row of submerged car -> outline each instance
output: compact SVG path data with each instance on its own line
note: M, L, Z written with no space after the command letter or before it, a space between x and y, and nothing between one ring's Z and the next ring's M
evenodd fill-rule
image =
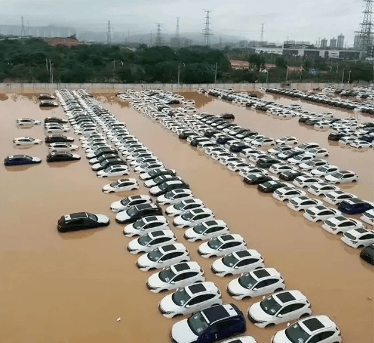
M374 123L368 122L358 123L357 119L350 117L346 119L341 119L335 118L331 112L325 112L317 114L313 112L302 110L300 105L296 104L286 105L260 99L255 99L247 94L243 93L233 93L218 89L214 89L206 92L206 94L230 101L233 103L263 111L272 116L279 119L290 119L293 117L299 117L299 123L314 127L317 130L330 130L328 139L334 141L339 141L339 145L343 147L350 147L358 149L367 149L373 147L374 137Z
M288 208L297 211L304 211L304 217L312 222L324 221L323 229L334 234L343 233L342 241L353 247L364 247L373 243L373 232L364 228L363 222L343 216L342 213L349 214L363 213L361 219L369 225L373 225L371 218L373 210L373 204L359 199L352 194L341 191L335 184L340 183L352 182L357 180L357 175L350 171L341 171L338 167L329 165L326 160L313 158L313 154L305 161L292 160L285 164L281 159L288 156L284 151L292 151L292 148L281 143L288 142L297 143L296 137L286 137L276 142L280 145L268 151L276 156L272 156L261 150L259 156L251 156L251 147L243 148L240 153L242 157L248 157L257 164L253 166L245 160L239 158L233 153L231 148L234 144L230 146L230 151L221 148L219 140L220 136L218 126L208 127L200 125L208 123L212 125L223 122L221 117L204 114L195 116L192 118L178 119L178 115L173 114L175 119L162 119L161 123L174 132L179 133L181 138L187 138L193 146L198 139L197 146L228 167L231 171L238 171L247 184L257 184L260 191L273 193L274 198L281 201L289 201ZM315 143L306 143L299 146L294 150L299 150L299 156L308 155L308 151L318 151L325 152ZM324 200L330 204L339 206L338 209L326 207L321 200L308 197L301 188L308 187L308 192L313 195L324 196ZM147 102L146 109L141 112L156 119L153 113L156 107L161 108L157 101L152 110L149 105L150 98ZM222 129L233 134L237 132L230 127ZM267 168L273 173L279 175L279 179L269 175ZM141 106L138 102L134 102L134 106L141 111ZM282 181L294 181L292 186ZM223 154L223 159L217 151ZM245 146L250 146L247 141ZM201 137L203 133L206 137Z
M243 273L240 278L232 280L228 286L228 292L236 299L250 298L269 293L269 289L277 290L276 293L251 306L248 311L248 318L259 327L266 327L308 315L311 313L309 302L300 291L284 291L284 278L273 268L264 268L262 256L251 249L243 249L245 243L240 235L224 233L219 235L200 245L198 252L204 257L223 256L215 261L212 265L212 271L219 276L233 275ZM206 320L205 315L211 309L203 310L189 318L174 325L172 331L172 336L175 342L208 342L212 341L210 331L218 330L210 320ZM178 275L178 269L171 267L152 275L148 280L147 285L152 292L158 292L162 290L163 280L169 280ZM210 225L210 220L188 228L184 234L189 241L194 232L205 232ZM339 339L341 333L325 315L311 318L326 319L330 323L323 329L335 330L333 339ZM189 202L185 201L165 209L167 214L173 216ZM194 329L192 323L198 319L206 322L206 328ZM182 296L190 297L184 288L179 292L174 293L174 299L182 299ZM284 330L274 336L273 341L278 342L292 342L283 340ZM125 234L132 235L134 225L130 225L124 228ZM165 197L157 197L157 202L165 203ZM164 303L169 297L165 297L160 303L161 308ZM147 225L144 221L138 226ZM313 340L319 341L316 334ZM147 178L147 175L141 175L141 178ZM243 272L249 269L253 270L249 272ZM213 336L217 340L221 337ZM331 339L325 342L333 342ZM202 203L197 200L198 205ZM234 339L233 341L242 342ZM192 237L193 241L197 240Z

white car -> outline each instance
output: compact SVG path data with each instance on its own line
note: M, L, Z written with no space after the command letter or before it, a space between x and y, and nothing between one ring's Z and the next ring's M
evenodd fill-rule
M16 146L25 146L38 145L42 144L42 140L33 138L31 137L19 137L13 139L13 144Z
M150 188L151 188L160 184L164 182L169 181L180 180L180 177L175 175L161 175L156 177L145 181L144 183L145 187Z
M357 228L359 229L354 229L344 232L342 237L341 238L342 241L346 244L354 248L359 248L368 246L374 243L374 230L369 230L362 228Z
M309 188L312 184L317 183L323 181L317 177L313 176L298 176L293 180L293 184L298 187L303 188Z
M278 139L276 140L276 144L279 145L283 145L298 144L298 141L296 137L290 136L285 136Z
M248 312L248 319L257 326L261 328L269 327L275 325L308 316L312 313L308 299L299 291L295 290L289 291L282 291L269 296L249 307Z
M341 212L338 210L326 207L322 205L318 205L316 206L310 207L306 209L303 215L305 218L312 222L323 221L330 218L341 215Z
M333 173L329 175L325 176L326 181L327 181L330 183L336 184L343 183L357 182L358 178L358 177L354 172L350 171L338 171L340 172Z
M132 190L139 189L139 186L136 179L132 178L128 178L124 179L120 179L116 181L106 185L104 185L102 191L105 193L113 193L130 191Z
M283 187L276 189L273 193L273 197L278 200L281 201L289 200L290 199L294 197L300 196L304 196L305 194L305 192L301 190L297 189L293 187Z
M350 146L354 148L361 149L369 148L373 147L373 144L368 142L364 140L357 139L357 140L352 141L350 144Z
M276 269L272 268L260 268L247 273L242 274L241 277L235 279L229 282L227 289L228 294L232 296L235 300L241 300L247 298L252 298L266 294L275 293L281 291L285 289L285 284L284 279L281 275Z
M256 167L251 167L247 168L242 168L238 174L244 178L251 174L257 174L262 173L260 174L268 175L268 171L264 169Z
M147 163L140 165L136 167L135 167L134 171L137 173L146 173L152 170L153 169L160 168L164 168L164 166L162 162L150 162L152 163Z
M260 138L259 140L252 141L250 144L255 147L264 147L275 146L276 144L275 140L271 138L265 137L264 138Z
M190 261L189 252L183 244L179 243L173 243L175 244L170 244L159 247L139 257L137 263L138 268L143 271L147 271L153 269L163 268L180 262Z
M231 252L238 250L245 249L246 247L246 243L242 236L238 234L224 234L219 236L211 238L208 242L205 242L200 245L198 249L198 252L202 257L207 258L211 257L222 256Z
M257 250L251 249L241 249L243 250L238 250L226 255L223 257L214 261L211 267L213 273L220 277L229 276L251 271L257 269L265 267L263 257L259 254Z
M165 213L170 216L175 216L180 215L185 212L194 209L201 208L205 207L204 203L199 199L192 198L192 199L183 200L170 206L166 208Z
M237 160L239 161L234 161L230 162L226 165L229 170L234 172L238 172L242 170L244 168L250 167L249 163L246 162L241 160Z
M73 145L69 143L50 143L48 146L49 151L52 152L67 152L76 151L80 148L76 145Z
M333 191L338 191L341 189L336 186L326 183L316 183L312 185L306 190L310 193L314 195L320 196L324 196Z
M201 223L193 227L186 230L184 234L184 238L190 242L200 241L203 240L207 240L220 235L229 233L229 229L226 223L222 220L209 220Z
M151 179L160 175L166 175L163 173L170 173L170 175L176 175L176 171L172 169L159 168L155 168L155 169L148 171L150 172L141 173L139 177L140 177L141 180L147 180Z
M360 218L363 221L368 224L373 226L374 224L374 209L370 209L370 210L365 211Z
M154 231L170 229L167 220L164 216L147 216L138 220L134 223L129 224L124 227L123 232L127 237L142 236L150 232Z
M152 157L143 157L136 160L132 161L129 163L130 167L135 168L137 167L146 164L157 163L161 162L154 156Z
M128 209L132 206L138 205L146 203L150 203L152 202L152 198L150 196L146 195L133 195L135 196L130 196L118 201L113 202L110 207L111 211L115 213L117 213L121 211L124 211Z
M17 119L16 124L18 127L23 128L27 128L31 127L35 125L41 125L41 121L32 119L30 118L20 118L22 119Z
M70 128L62 126L48 126L44 128L45 133L48 134L61 134L65 132L69 132L70 130Z
M327 164L311 170L311 174L320 177L325 176L336 172L340 170L337 166Z
M299 165L299 167L300 169L308 171L315 169L319 167L328 165L328 163L326 160L320 159L313 159Z
M356 198L356 196L350 193L348 193L344 192L340 190L338 191L334 191L327 193L323 199L325 201L333 205L337 205L344 200L355 198Z
M175 291L175 293L167 295L159 302L159 311L167 318L172 318L177 315L185 315L198 311L216 304L222 304L221 292L213 282L202 282L180 288Z
M306 197L308 196L301 196L299 197L295 197L289 200L287 206L291 209L295 211L300 211L305 210L308 208L316 206L323 205L323 202L317 199Z
M306 155L310 155L314 157L325 157L329 156L329 153L327 149L323 148L312 148L314 149L309 149L306 153Z
M184 200L191 199L193 198L193 194L191 190L189 189L175 189L168 192L163 195L158 196L156 200L160 205L170 204L174 204Z
M160 246L172 243L176 241L176 237L170 229L162 230L152 231L129 242L127 249L130 253L135 254L141 253L148 252Z
M269 154L273 154L277 156L282 153L285 152L286 152L292 149L292 147L287 145L279 145L273 148L268 149L267 151Z
M314 343L342 343L341 333L335 324L327 316L321 315L319 316L312 316L301 320L276 333L273 337L271 343L293 343L297 342Z
M275 174L279 174L285 171L294 170L295 170L295 168L284 163L278 163L270 166L269 171Z
M204 272L198 263L193 261L188 261L190 262L185 262L174 264L169 267L167 267L160 271L151 275L148 279L146 285L149 290L154 293L158 293L166 290L170 290L196 283L205 281Z
M313 159L314 157L305 153L306 154L303 154L297 155L291 158L288 158L287 160L290 164L294 165L298 165L305 162Z
M178 228L183 228L196 226L202 222L209 220L213 220L214 216L213 212L209 209L205 208L200 208L202 209L194 209L176 217L173 222L173 225Z
M361 228L363 228L363 223L357 220L349 218L342 216L338 216L327 219L321 227L330 233L335 234L337 234L342 233L352 229Z
M97 172L96 175L101 178L106 177L112 177L119 176L128 175L130 172L127 166L128 165L111 165L105 169Z

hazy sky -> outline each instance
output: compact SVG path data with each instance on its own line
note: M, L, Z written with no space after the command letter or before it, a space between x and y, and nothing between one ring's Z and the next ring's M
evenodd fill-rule
M363 0L282 0L262 0L258 1L246 0L105 0L0 0L0 24L20 25L20 17L24 16L25 26L28 21L30 26L59 25L67 25L81 29L100 31L106 31L107 21L111 21L113 31L120 32L141 33L156 32L156 23L161 23L163 32L174 33L176 26L176 18L180 17L180 32L202 32L204 25L204 10L211 10L211 28L216 38L221 34L240 36L246 39L259 41L261 33L261 24L264 23L264 39L273 42L282 42L287 39L306 40L315 43L317 39L325 37L329 39L343 33L349 45L353 44L354 31L358 30L363 17L362 11L366 8Z

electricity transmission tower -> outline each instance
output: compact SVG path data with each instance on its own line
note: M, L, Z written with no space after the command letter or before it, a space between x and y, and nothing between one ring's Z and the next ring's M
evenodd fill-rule
M24 22L23 15L21 18L21 36L22 40L24 38L26 34L25 31Z
M359 36L359 49L367 53L370 51L373 45L373 34L374 36L373 27L372 16L373 12L372 7L374 0L363 0L366 2L366 6L364 11L363 12L364 15L362 23L360 24L361 28L360 31L357 32Z
M108 21L108 25L107 38L107 43L109 46L112 42L112 31L110 21Z
M159 23L155 24L157 25L157 32L155 45L157 46L161 46L162 45L161 30L161 24Z
M176 47L178 47L179 49L180 45L180 40L179 25L179 17L177 17L177 23L175 37L175 41Z
M211 11L203 10L206 12L205 23L205 28L203 32L204 38L204 45L209 46L210 46L210 36L214 35L211 33L210 24L210 15Z
M264 24L261 24L261 33L260 42L263 42L264 40Z

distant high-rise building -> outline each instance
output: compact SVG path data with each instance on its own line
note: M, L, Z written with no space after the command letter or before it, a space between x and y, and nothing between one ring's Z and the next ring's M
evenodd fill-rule
M356 34L354 37L354 49L359 49L361 44L360 41L361 43L361 38L360 34Z
M332 38L331 40L330 38L330 48L336 48L337 46L337 40L336 38Z
M342 34L341 33L338 37L337 43L337 47L338 49L342 49L344 46L344 35Z
M327 46L327 39L325 38L324 37L321 41L321 48L326 48Z

